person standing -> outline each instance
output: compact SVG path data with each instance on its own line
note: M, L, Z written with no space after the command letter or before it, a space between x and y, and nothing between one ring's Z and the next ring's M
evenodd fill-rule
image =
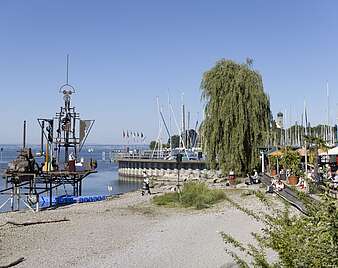
M144 193L146 192L150 195L151 195L150 186L150 182L146 172L147 171L143 171L143 178L144 176L143 184L142 195L146 194Z

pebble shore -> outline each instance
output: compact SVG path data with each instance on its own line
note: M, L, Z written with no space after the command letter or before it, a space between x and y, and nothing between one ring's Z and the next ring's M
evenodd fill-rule
M0 266L5 265L21 257L26 258L23 262L15 267L235 267L233 260L224 252L225 244L221 237L220 232L227 232L244 243L253 242L250 232L259 232L263 225L244 213L234 208L226 201L217 204L211 208L203 210L158 207L151 202L152 195L142 196L139 190L104 201L94 203L76 204L56 209L33 213L28 211L0 214ZM240 189L226 189L228 196L242 205L259 213L268 209L252 195L244 198ZM3 225L8 221L22 222L63 219L68 218L68 222L53 223L28 226L14 226L9 224ZM165 191L166 187L156 187L153 191L155 195ZM279 204L280 200L276 199L272 201Z

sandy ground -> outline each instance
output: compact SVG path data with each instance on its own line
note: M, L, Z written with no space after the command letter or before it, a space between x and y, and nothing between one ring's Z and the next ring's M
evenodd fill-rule
M151 203L151 196L141 196L140 192L133 192L105 201L95 203L77 204L66 207L35 213L30 212L10 213L0 214L0 243L0 266L7 264L21 257L25 258L24 262L15 267L234 267L233 261L225 252L225 245L220 235L222 231L230 234L241 241L248 242L254 241L249 233L260 231L263 225L242 212L231 207L228 202L222 202L207 210L200 210L158 207ZM254 195L242 198L239 190L230 190L227 194L244 206L257 211L262 211L266 210ZM2 225L10 220L18 222L62 219L64 218L71 220L66 222L27 226L15 226L8 224Z

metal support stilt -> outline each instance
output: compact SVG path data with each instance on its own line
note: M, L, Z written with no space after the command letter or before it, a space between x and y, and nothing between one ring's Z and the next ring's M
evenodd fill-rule
M17 186L16 184L16 188L15 186L16 190L17 204L17 210L20 210L20 186Z
M49 199L50 203L49 206L52 207L52 200L53 196L52 187L52 182L50 182L49 185L49 197L50 201Z
M82 193L82 178L79 183L79 194L81 197Z
M38 194L36 195L37 201L35 207L35 211L38 212L39 212L39 195Z
M15 192L14 183L12 186L11 201L11 210L14 211L14 190Z

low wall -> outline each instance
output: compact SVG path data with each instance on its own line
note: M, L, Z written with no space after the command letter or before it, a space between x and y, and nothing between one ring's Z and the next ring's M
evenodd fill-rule
M136 178L143 179L143 172L146 171L148 176L160 181L177 181L178 173L177 169L156 169L138 168L118 168L118 172L121 177L129 178ZM181 168L179 174L180 172L180 181L191 180L198 180L205 179L220 178L221 176L220 171L213 171L205 169L201 170L197 169L193 170L194 169L185 169Z
M118 165L119 168L123 168L144 169L156 169L173 170L177 168L177 165L175 160L153 159L131 158L119 158L121 159L117 159ZM186 160L181 162L181 168L188 170L188 169L197 170L197 169L202 170L207 168L206 166L206 162L203 160L192 160L186 161Z

